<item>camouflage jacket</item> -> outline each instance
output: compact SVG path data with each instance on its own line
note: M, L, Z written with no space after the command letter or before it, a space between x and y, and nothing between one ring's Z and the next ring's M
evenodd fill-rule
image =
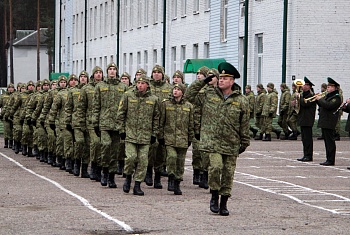
M68 96L68 89L70 88L61 88L58 92L54 100L53 101L50 111L48 115L48 123L51 124L55 124L61 129L65 129L65 125L64 118L65 113L64 111Z
M266 90L262 89L264 90L260 90L257 95L255 102L255 113L258 114L258 113L262 114L264 104L266 96Z
M42 90L36 94L36 98L37 102L36 107L31 116L31 119L36 120L38 120L43 109L44 103L47 98L49 94L49 91L47 90Z
M87 104L86 99L87 97L84 95L82 95L83 92L81 88L77 87L74 87L69 89L67 101L65 107L65 124L71 124L73 128L77 128L85 130L86 128L86 109L87 111L86 104Z
M150 91L148 91L144 94L139 93L136 89L125 93L120 102L118 112L117 118L118 128L119 133L126 133L126 139L125 141L137 144L150 144L151 136L157 137L159 132L160 105L158 97L152 95Z
M168 99L173 87L171 84L167 83L163 80L159 81L151 80L150 83L150 89L152 93L152 95L154 95L158 97L160 101L163 101L164 99Z
M78 108L78 112L85 112L86 118L85 116L86 124L86 128L90 130L92 130L94 127L92 120L93 108L93 99L95 91L95 85L96 85L92 80L90 83L82 87L81 92L81 97L82 101L85 101L85 104L77 107Z
M159 139L165 139L165 144L169 146L181 148L188 148L188 142L191 142L194 137L194 109L192 104L187 101L186 102L183 98L180 102L176 102L174 98L163 101L161 105L160 129L159 134Z
M28 95L27 91L25 91L17 94L13 105L12 106L9 110L8 114L5 114L11 117L13 116L13 120L14 124L20 125L21 115L22 114L24 109L25 103L28 97Z
M291 102L291 97L290 90L287 88L285 88L282 92L280 98L279 108L279 112L283 111L285 115L286 114L287 114L289 110L290 100Z
M36 93L32 90L29 90L25 91L28 96L27 97L27 98L24 103L23 108L21 111L20 116L20 120L26 120L26 117L29 106L28 105L30 101L35 94Z
M94 127L99 125L100 130L110 130L115 131L117 130L116 119L117 114L118 110L118 105L123 95L127 89L127 86L123 83L116 79L107 79L103 81L96 84L95 89L93 100L93 104L92 123Z
M274 89L266 95L263 107L262 116L268 117L269 115L270 117L270 113L272 113L272 117L276 117L276 113L278 104L278 94L276 90Z
M247 147L250 145L249 127L249 104L247 98L237 90L233 91L231 95L226 99L225 99L223 94L219 88L209 90L204 94L201 115L201 126L200 133L201 137L199 145L199 149L208 152L238 156L240 146ZM204 81L198 80L193 82L191 86L187 90L187 94L192 97L197 96L201 88L205 86Z
M7 118L11 117L7 115L6 114L11 106L12 107L15 98L17 94L17 92L15 92L11 93L7 91L1 95L0 96L0 101L1 115L4 117L9 117Z
M49 124L48 119L48 115L52 106L54 100L56 96L60 89L61 88L57 88L53 90L49 90L43 104L43 108L38 119L39 122L44 122L48 125Z
M254 117L254 112L255 100L255 96L253 91L250 91L250 92L246 94L246 96L249 102L250 116L251 119L255 118Z

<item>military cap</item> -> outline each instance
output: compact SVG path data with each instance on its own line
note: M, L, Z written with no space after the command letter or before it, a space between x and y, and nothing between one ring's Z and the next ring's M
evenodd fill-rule
M13 83L9 83L7 87L8 88L15 88Z
M247 85L246 84L245 89L250 89L251 91L251 85Z
M24 83L18 82L16 87L19 88L17 87L21 88L23 84Z
M26 89L27 88L27 84L25 83L21 83L20 88L25 88Z
M127 72L123 72L121 76L121 77L125 77L129 79L129 81L131 77Z
M259 84L255 87L262 89L264 89L263 83L262 85L261 83Z
M37 81L35 85L35 87L41 87L42 83L41 81Z
M312 86L314 86L314 85L305 75L304 80L305 84Z
M58 83L62 81L68 82L67 81L67 77L63 75L61 75L60 77L59 75L58 82Z
M78 79L76 75L75 74L71 74L70 76L69 74L68 81L69 81L73 79L78 81Z
M210 74L215 75L218 79L219 77L219 73L217 69L213 68L211 68L208 73L208 76Z
M220 76L226 76L236 78L234 79L240 78L240 75L237 69L231 64L227 62L222 62L218 65L218 69Z
M101 71L103 74L103 71L101 67L97 66L95 66L92 71L92 77L94 73L98 71Z
M52 80L51 82L51 86L53 84L57 84L57 80Z
M143 74L147 75L147 73L143 68L140 68L136 71L135 75L139 73L139 74Z
M178 88L184 93L182 94L184 94L186 90L186 86L183 84L175 84L173 88L173 89Z
M270 82L270 83L267 84L267 88L268 87L272 89L274 89L274 84Z
M149 78L144 74L141 75L141 76L136 79L136 84L139 80L140 81L146 82L149 86L150 83Z
M324 89L327 89L327 84L326 83L322 83L321 87Z
M183 83L184 83L184 75L180 70L176 70L173 75L172 77L174 78L175 76L180 77Z
M117 65L113 62L111 62L111 63L107 65L107 68L106 70L107 72L110 67L115 67L117 71L117 75L119 71L119 70Z
M164 80L168 83L170 83L170 77L166 74L164 74Z
M80 72L79 77L80 79L80 76L84 75L85 76L88 78L89 76L88 72L84 70Z
M44 79L41 83L41 86L46 85L44 84L50 85L50 81L48 79Z
M27 87L30 86L30 85L35 86L34 82L31 80L28 82L27 83Z
M155 65L152 70L152 74L154 72L161 72L164 76L164 68L160 65Z
M204 75L205 77L208 76L209 68L205 66L202 66L202 67L198 69L197 74L200 73Z
M329 77L327 78L328 82L328 86L332 86L339 87L340 86L339 83L338 83L334 80L331 78Z

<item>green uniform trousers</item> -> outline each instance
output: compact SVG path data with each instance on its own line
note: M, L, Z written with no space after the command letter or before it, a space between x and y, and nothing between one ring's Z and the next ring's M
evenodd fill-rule
M125 140L120 140L119 146L118 159L117 157L118 162L120 160L124 160L126 158L125 151Z
M126 175L130 175L134 174L134 180L136 181L143 182L145 178L148 164L148 157L150 146L148 145L143 145L127 142L125 144L125 149L126 157L125 161L124 172Z
M293 111L294 112L290 115L289 116L287 121L288 125L291 129L293 132L297 132L298 128L297 130L297 113Z
M3 123L4 139L12 140L13 138L13 122L7 121L4 120Z
M18 124L16 123L14 124L13 135L13 139L18 142L21 142L22 136L22 126L19 122Z
M210 164L208 173L209 177L208 183L211 190L218 190L220 195L229 196L230 198L233 183L234 173L235 172L237 156L229 155L224 155L217 153L209 153Z
M45 128L39 124L37 128L36 127L37 139L37 146L39 151L46 151L48 150L47 143L48 143L47 139L47 134Z
M37 127L33 125L33 145L39 146L38 145L38 134Z
M262 117L256 117L255 125L260 131L260 133L264 133L262 131L262 128L264 124L264 118Z
M288 125L288 114L282 114L284 115L279 115L278 122L277 122L278 124L282 129L284 133L288 133L289 132Z
M192 143L192 166L194 170L204 170L202 169L202 165L201 152L199 150L199 141L197 139L193 138Z
M273 129L272 123L273 119L273 117L264 117L264 124L261 129L261 133L270 134L271 134L271 133Z
M24 145L26 145L30 148L33 148L33 126L31 125L27 125L25 122L23 125L23 130L21 143Z
M178 148L170 146L166 146L167 156L167 161L166 159L168 175L173 175L175 176L175 180L183 180L185 161L187 150L186 148Z
M200 151L201 154L202 168L203 171L208 171L209 165L210 163L209 158L209 154L208 152Z
M108 167L110 173L116 173L117 171L117 160L119 148L119 144L120 140L119 133L116 131L109 131L103 130L99 133L101 133L101 166L104 167Z
M148 160L148 166L153 167L155 172L161 172L165 163L166 159L166 151L165 146L159 145L158 141L155 142L155 143L150 146Z
M90 149L89 145L90 143L89 136L87 132L80 129L75 128L74 131L74 136L75 140L74 147L74 159L81 159L82 163L85 164L89 164L90 159L90 155L89 153Z
M48 126L46 126L47 138L47 142L48 152L50 152L56 154L56 139L55 132Z
M56 128L56 156L60 156L64 157L64 143L63 139L64 141L63 132L58 128Z
M101 165L101 142L100 137L98 137L93 129L89 129L88 132L89 132L90 146L90 161L92 162L96 162L100 167Z

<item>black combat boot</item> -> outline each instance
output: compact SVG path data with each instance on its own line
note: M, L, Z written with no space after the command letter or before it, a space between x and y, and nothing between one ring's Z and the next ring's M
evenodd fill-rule
M168 173L166 169L166 165L163 165L163 169L161 173L161 176L166 177L168 177Z
M55 167L57 167L61 168L62 164L62 155L61 157L60 155L56 157L56 162Z
M144 194L144 193L141 189L140 184L141 186L141 182L139 181L135 181L135 184L133 190L133 194L136 195L143 196ZM160 172L159 173L160 175Z
M102 167L97 165L95 174L96 176L95 180L98 182L101 182L102 174L101 176Z
M27 145L23 145L22 148L22 155L25 156L28 154L27 149Z
M261 133L255 137L254 140L263 140L263 134Z
M73 172L74 176L79 176L80 174L81 160L79 159L75 159L74 168Z
M334 134L335 141L340 141L340 134L339 133L336 133ZM9 143L9 148L11 148ZM11 141L11 140L10 140ZM10 143L10 142L9 142Z
M200 170L198 169L194 169L193 174L193 184L195 185L199 185L200 181Z
M14 141L15 140L9 140L9 148L13 150L15 150Z
M297 140L297 136L298 136L296 131L293 131L291 136L288 137L288 140Z
M253 135L252 137L255 138L258 131L258 130L252 127L250 127L250 131L252 131Z
M229 210L228 212L227 206L228 196L223 196L222 194L220 201L220 207L219 214L223 216L228 216L229 214Z
M32 150L32 148L30 147L28 147L28 157L34 157Z
M115 174L113 173L109 173L108 180L108 187L111 188L117 188L117 186L115 182Z
M126 175L126 176L123 186L123 190L125 193L129 193L131 185L131 180L132 176L130 175Z
M19 144L19 152L22 152L23 151L23 147L20 141Z
M66 164L65 166L66 160L66 159L61 156L57 157L60 159L59 162L58 166L59 164L60 166L60 168L58 169L62 170L66 170Z
M289 133L284 132L284 136L283 134L280 138L280 140L288 140Z
M39 151L37 145L34 145L33 152L33 156L37 157L39 155Z
M265 134L265 139L264 137L263 141L271 141L271 134Z
M199 185L200 188L208 189L209 188L208 183L208 171L204 171L202 177L201 181Z
M274 131L276 135L277 139L280 139L281 130L274 130Z
M175 175L172 174L168 175L168 186L167 190L170 191L174 191L174 176Z
M181 181L179 180L175 180L174 183L174 194L177 195L182 195L182 192L180 188L180 183Z
M53 165L53 153L52 152L48 152L47 159L47 163L51 165Z
M73 162L71 158L67 158L66 161L66 172L71 173L69 174L73 174Z
M58 162L56 155L52 154L52 161L51 166L54 167L58 167L58 165L57 160Z
M8 141L9 143L8 139L5 139L5 141L4 148L8 148Z
M96 171L97 163L93 161L91 162L90 177L89 175L90 179L91 180L96 180Z
M145 180L146 185L149 186L153 186L153 180L152 178L153 174L153 170L152 166L148 166L147 169Z
M44 162L44 151L39 151L39 154L35 157L38 159L39 157L40 162Z
M103 174L101 178L101 182L100 180L102 186L107 186L108 178L108 171L109 171L108 167L104 167L102 168Z
M82 163L81 178L90 178L90 176L88 172L88 164L84 163Z
M44 162L47 163L48 163L48 152L44 150Z
M20 146L19 142L15 141L14 142L15 149L14 150L15 154L18 154L19 152L19 144Z
M218 213L220 209L219 208L219 194L218 190L211 190L212 196L210 202L210 210L214 213Z
M162 189L161 178L161 172L155 172L154 183L154 188L158 189Z
M123 160L118 160L118 165L116 174L118 175L122 175L123 174L124 164L125 166L125 161Z

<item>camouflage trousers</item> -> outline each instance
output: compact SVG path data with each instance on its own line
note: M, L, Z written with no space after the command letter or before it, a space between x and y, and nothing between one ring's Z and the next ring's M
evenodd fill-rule
M339 112L338 114L338 118L335 128L335 133L338 134L339 134L340 130L340 124L342 113L343 112Z
M4 139L12 140L13 138L13 122L7 121L4 120L3 123L3 129L4 135Z
M194 170L202 170L202 163L201 152L199 150L199 142L198 140L194 138L192 141L192 166Z
M235 172L237 156L231 155L224 155L217 153L209 153L209 158L210 162L209 171L208 173L209 177L208 184L211 190L218 190L220 195L229 196L230 198L233 183L234 173Z
M56 150L56 139L55 132L48 126L46 126L47 136L47 142L48 152L50 152L55 154Z
M143 145L127 142L125 144L125 149L126 157L125 161L124 172L126 175L130 175L134 174L134 180L136 181L143 182L145 178L148 164L148 157L150 146L148 145Z
M89 144L90 144L89 136L87 132L81 129L75 128L74 131L74 140L75 138L74 147L74 159L81 159L82 163L85 164L89 164L90 156L89 152L90 148Z
M125 142L124 140L120 140L119 147L118 160L117 158L118 162L120 160L124 160L126 158L125 151Z
M293 132L297 132L298 128L297 130L297 113L293 111L293 113L289 115L287 122L289 127L290 127Z
M21 142L23 145L27 145L29 148L33 148L33 126L31 125L27 125L25 122L23 125L23 130Z
M148 166L153 167L155 172L161 172L166 161L166 151L165 146L159 145L158 141L155 142L155 143L150 146L148 160Z
M89 133L90 145L90 161L98 163L99 166L101 166L101 144L100 137L98 137L93 129L89 129Z
M185 148L178 148L170 146L166 146L167 156L167 162L166 160L167 165L167 169L168 175L174 175L176 181L177 180L183 180L185 161L187 149Z
M63 132L58 128L56 128L56 156L60 156L64 157L64 139Z
M209 154L208 152L200 151L201 155L202 169L204 171L208 171L209 165L210 163L209 158Z
M273 129L272 124L273 118L271 117L264 117L264 124L261 129L261 133L269 134L271 133Z
M37 127L33 125L33 145L38 145L38 136Z
M63 140L64 158L69 159L73 159L74 153L73 140L73 136L71 132L66 129L62 129L61 132L62 132Z
M22 134L22 126L19 122L18 124L16 123L14 124L13 133L13 139L18 142L21 142Z
M102 130L101 133L101 166L104 167L108 167L110 173L116 173L117 171L117 163L119 148L119 144L120 140L119 133L116 131L110 131Z
M262 134L264 132L261 131L264 124L264 118L262 117L256 117L255 126L259 129Z
M282 128L284 133L288 133L289 131L288 126L287 122L288 124L288 114L282 114L284 115L279 115L278 122L277 122L280 127Z
M45 128L39 124L37 128L36 127L37 139L37 146L39 151L46 151L48 150L47 143L48 143L47 139L47 134Z

